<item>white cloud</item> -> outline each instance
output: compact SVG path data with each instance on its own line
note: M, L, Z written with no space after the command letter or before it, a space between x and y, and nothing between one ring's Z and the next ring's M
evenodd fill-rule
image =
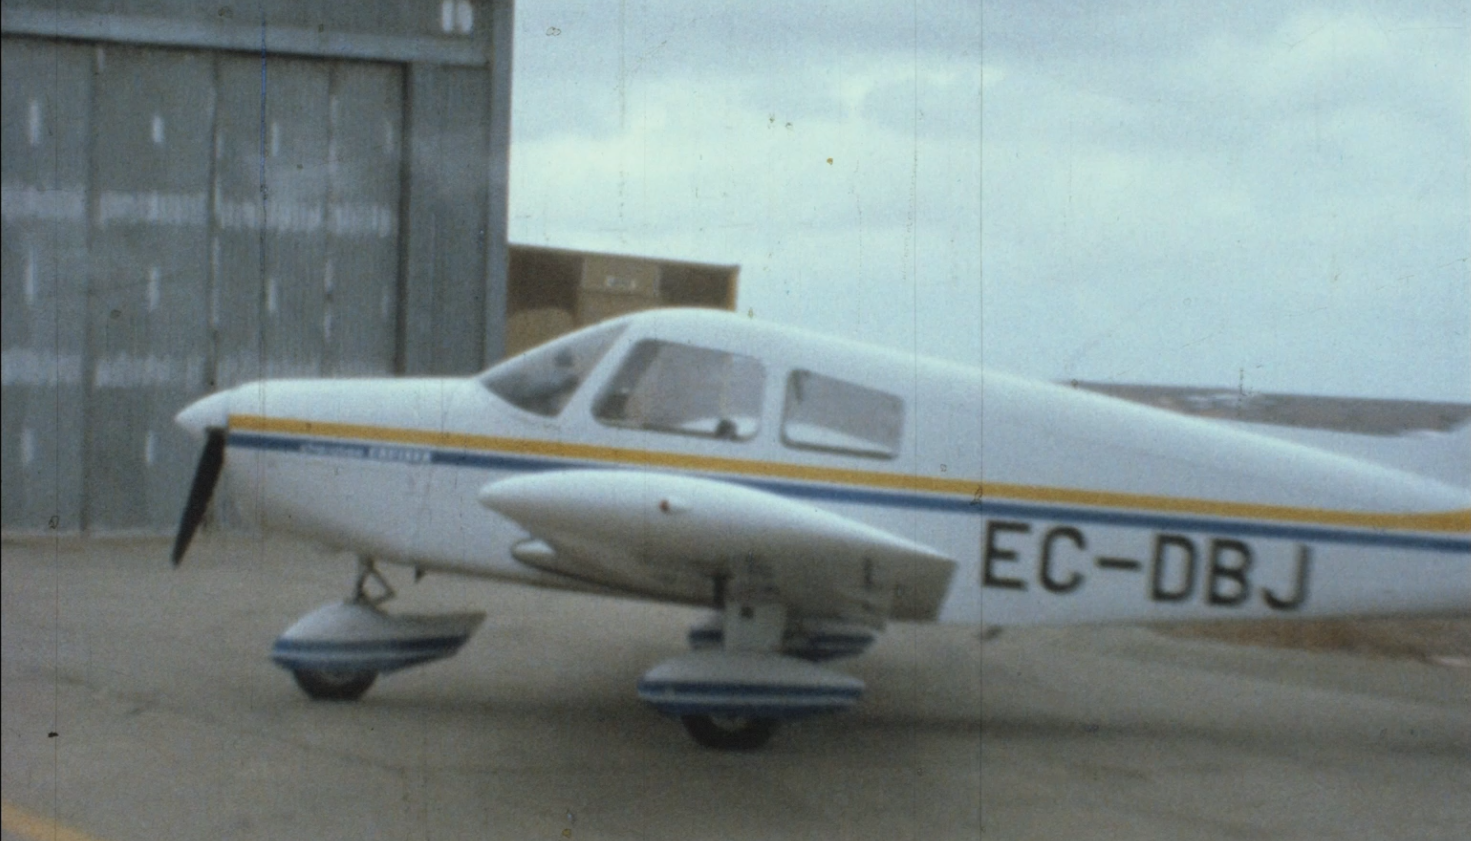
M1451 14L1364 7L1341 12L1271 3L1253 11L1181 9L1161 1L1077 7L1057 4L935 3L718 10L675 2L613 8L520 3L512 182L513 240L742 264L741 307L764 317L1036 375L1215 384L1307 391L1466 399L1471 396L1471 94L1464 23Z

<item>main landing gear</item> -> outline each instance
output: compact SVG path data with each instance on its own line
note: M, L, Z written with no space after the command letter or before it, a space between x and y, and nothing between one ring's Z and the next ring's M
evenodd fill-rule
M637 688L640 698L663 713L680 719L689 735L701 746L722 750L753 750L767 743L781 721L846 709L857 702L864 688L861 681L786 652L789 626L786 608L778 602L730 604L724 609L717 629L707 625L692 630L693 651L658 664L644 675Z
M776 718L706 715L684 715L681 720L687 732L700 746L720 750L755 750L765 745L774 734L779 722Z
M273 646L271 660L291 672L298 686L314 701L355 701L362 697L375 682L379 673L405 668L454 655L484 619L484 612L413 616L388 614L380 608L396 594L370 558L360 557L353 593L346 601L328 603L308 613L286 630Z

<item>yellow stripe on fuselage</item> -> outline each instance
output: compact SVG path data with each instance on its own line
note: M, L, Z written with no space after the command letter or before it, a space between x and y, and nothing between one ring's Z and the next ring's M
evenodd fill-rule
M539 439L525 439L233 414L229 419L230 428L245 431L290 434L330 439L345 439L625 465L630 466L732 474L747 477L794 480L890 490L965 496L969 498L1029 502L1292 523L1438 533L1471 533L1471 508L1430 513L1393 513L1363 512L1001 483L816 466L571 443Z

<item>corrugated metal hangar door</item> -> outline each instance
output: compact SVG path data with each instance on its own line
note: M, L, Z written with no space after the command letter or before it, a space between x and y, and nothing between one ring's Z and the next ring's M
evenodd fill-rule
M391 373L395 363L405 72L400 64L276 57L139 46L77 44L9 36L3 43L4 524L5 529L166 529L175 521L192 472L198 446L172 424L172 416L195 395L262 376Z
M81 499L83 426L83 367L88 259L87 200L91 50L5 38L3 45L3 149L0 153L0 175L3 179L3 317L3 473L0 481L6 528L50 526L70 530L78 529L80 510L59 501Z

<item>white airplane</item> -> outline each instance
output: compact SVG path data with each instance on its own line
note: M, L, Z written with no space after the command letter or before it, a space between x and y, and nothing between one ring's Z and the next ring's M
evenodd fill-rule
M290 532L359 553L360 567L353 595L306 614L276 642L272 655L313 698L356 700L380 673L452 655L485 615L394 616L380 606L392 594L374 562L522 584L713 607L712 619L690 631L691 652L653 666L637 684L640 698L683 722L697 742L715 748L757 748L782 720L852 707L864 684L822 663L861 652L889 622L945 622L986 626L1355 615L1466 614L1471 610L1471 489L1090 392L883 350L712 311L662 310L627 316L572 333L469 378L261 381L205 397L179 413L178 422L206 441L173 552L178 564L224 471L245 514L266 529Z

